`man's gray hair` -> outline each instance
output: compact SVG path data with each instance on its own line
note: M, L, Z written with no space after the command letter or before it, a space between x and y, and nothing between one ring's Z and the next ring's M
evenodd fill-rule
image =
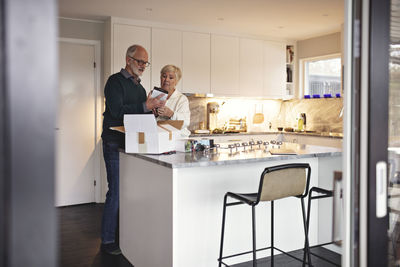
M131 46L127 49L126 56L127 57L132 57L134 54L137 48L141 46L138 45L136 44Z

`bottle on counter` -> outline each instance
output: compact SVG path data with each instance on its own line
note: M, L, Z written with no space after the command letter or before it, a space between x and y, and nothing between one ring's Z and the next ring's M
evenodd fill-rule
M303 131L304 129L304 120L301 116L299 119L298 117L298 126L297 124L298 131Z

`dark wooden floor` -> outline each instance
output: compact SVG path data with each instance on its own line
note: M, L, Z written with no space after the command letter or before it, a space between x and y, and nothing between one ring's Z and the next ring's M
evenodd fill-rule
M64 267L76 267L80 266L101 267L133 267L123 255L117 256L112 256L106 255L100 252L100 232L103 204L87 204L81 205L58 208L59 226L59 258L60 262L59 266ZM297 266L301 266L301 263L287 256L278 255L274 257L275 266L293 267ZM328 258L339 265L341 256L323 248L319 248L314 250L317 254ZM313 266L318 267L327 267L336 266L313 257ZM270 266L270 258L259 259L259 266ZM234 264L234 267L252 267L251 263ZM301 258L302 256L302 250L292 252L292 254ZM186 267L196 267L195 263L193 266Z
M311 251L319 256L321 256L330 261L330 262L326 261L312 255L311 262L312 260L312 266L317 267L331 267L340 266L341 259L340 255L324 248L315 248ZM298 267L302 266L302 262L285 255L281 254L274 256L274 266L283 267ZM271 266L271 258L270 257L257 260L258 267L266 267ZM303 250L298 250L290 253L292 255L301 259L303 256ZM240 264L234 265L231 267L252 267L252 262L247 262Z
M86 204L84 205L71 206L58 208L59 226L59 256L60 262L59 266L64 267L78 267L82 266L99 267L133 267L122 255L118 256L110 256L100 252L100 246L101 242L100 237L101 221L103 206L103 204Z

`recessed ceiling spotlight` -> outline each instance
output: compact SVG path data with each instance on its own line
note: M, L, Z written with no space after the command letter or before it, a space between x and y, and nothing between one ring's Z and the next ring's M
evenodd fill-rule
M224 18L222 17L218 17L217 20L220 21L224 21Z
M146 8L146 11L151 12L152 10L152 8Z

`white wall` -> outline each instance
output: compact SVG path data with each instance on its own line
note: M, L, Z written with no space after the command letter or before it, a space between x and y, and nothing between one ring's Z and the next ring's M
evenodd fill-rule
M331 34L304 40L297 42L297 55L298 59L321 56L332 54L341 53L341 32Z
M295 55L296 61L296 67L295 82L297 90L297 96L299 96L300 88L300 60L302 59L328 55L342 53L342 32L338 32L334 33L299 41L297 41L296 47L296 51L297 55Z
M96 21L82 20L63 18L59 18L58 23L59 21L59 37L66 38L71 38L91 40L100 40L101 44L101 77L105 76L104 75L103 69L104 63L103 57L104 51L104 23L100 21ZM104 87L103 80L101 78L101 86Z

